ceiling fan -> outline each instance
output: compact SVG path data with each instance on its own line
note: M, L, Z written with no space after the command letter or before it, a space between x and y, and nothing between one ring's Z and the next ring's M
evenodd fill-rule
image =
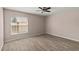
M47 12L51 12L52 11L48 11L52 8L50 7L37 7L42 10L38 10L42 12L41 13Z

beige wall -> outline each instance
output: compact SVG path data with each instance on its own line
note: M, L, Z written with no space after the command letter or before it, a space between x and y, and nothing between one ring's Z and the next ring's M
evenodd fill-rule
M46 25L46 32L49 34L58 36L70 39L74 40L79 41L79 8L66 8L61 11L58 11L56 12L52 15L48 17L47 16Z
M4 9L5 21L5 42L17 39L26 38L32 36L43 34L45 33L45 29L44 26L45 28L44 24L45 26L44 17L42 16L40 16L26 13L19 12L10 10ZM29 26L29 32L27 33L15 35L11 35L11 31L10 28L11 24L10 26L10 21L12 16L24 16L28 18Z
M0 51L3 45L3 8L0 7Z
M46 17L31 14L24 13L15 11L8 10L4 10L5 20L5 40L6 42L11 40L25 38L36 35L42 34L46 33L45 32L49 34L58 36L74 40L79 41L79 8L65 8L61 9L60 7L60 10L56 11L54 11L56 12L52 14L54 15L49 16L45 18ZM10 28L9 30L10 26L10 22L11 16L26 16L29 20L29 32L27 33L15 35L11 35L10 32Z

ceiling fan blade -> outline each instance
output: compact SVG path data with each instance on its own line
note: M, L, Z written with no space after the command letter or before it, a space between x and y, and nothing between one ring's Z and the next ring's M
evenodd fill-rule
M50 11L45 11L48 12L52 12Z
M41 7L37 7L41 9L43 8Z
M46 8L49 9L51 9L51 7Z
M51 9L51 7L44 7L45 10Z

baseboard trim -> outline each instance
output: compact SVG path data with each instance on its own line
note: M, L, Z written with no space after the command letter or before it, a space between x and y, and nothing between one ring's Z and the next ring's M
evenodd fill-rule
M77 42L79 42L79 40L75 40L71 38L65 37L58 35L46 33L52 36L55 36L66 39Z

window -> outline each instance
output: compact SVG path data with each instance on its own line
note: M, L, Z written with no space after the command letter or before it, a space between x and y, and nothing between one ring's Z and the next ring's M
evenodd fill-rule
M11 17L11 33L12 35L22 33L27 33L28 31L28 19L25 17Z

